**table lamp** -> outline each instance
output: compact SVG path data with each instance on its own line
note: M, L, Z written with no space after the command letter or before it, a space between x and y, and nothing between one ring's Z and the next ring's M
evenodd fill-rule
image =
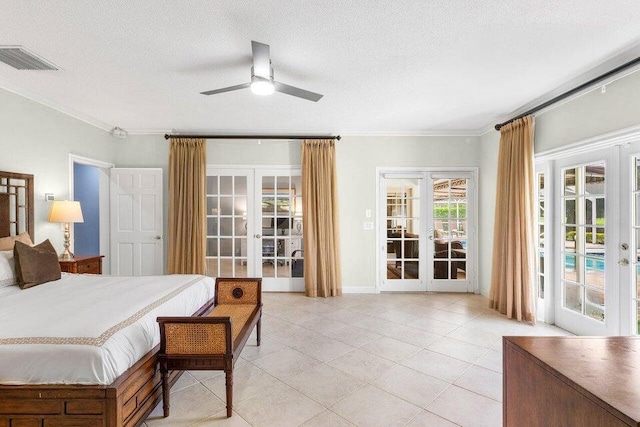
M64 223L64 251L59 257L60 260L70 261L74 259L74 255L69 251L70 243L70 238L69 223L80 223L84 222L80 202L76 201L53 201L50 210L48 220L49 222L60 223Z

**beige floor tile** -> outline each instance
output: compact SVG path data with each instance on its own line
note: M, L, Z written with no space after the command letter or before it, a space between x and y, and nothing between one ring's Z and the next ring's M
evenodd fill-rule
M284 378L284 382L308 397L325 406L330 406L355 390L365 385L365 382L344 372L324 364L316 367L299 375L292 377Z
M239 415L234 411L232 417L228 418L226 417L226 409L204 420L193 425L193 427L251 427L251 425Z
M261 345L257 346L254 342L247 342L247 343L242 351L240 356L245 360L252 361L265 356L274 352L286 349L286 346L273 339L266 337L261 337Z
M226 405L218 398L201 384L197 384L179 391L171 395L170 404L170 416L163 419L162 403L158 405L145 421L149 427L160 426L189 426L210 417L226 408Z
M501 402L502 401L503 381L503 375L494 371L478 366L473 365L459 377L454 383L455 385Z
M235 368L233 374L233 392L234 404L254 397L263 393L271 388L281 384L279 380L275 378L253 364L248 364L239 368ZM224 402L226 402L226 385L225 387L226 378L224 374L202 382L202 384Z
M400 364L402 365L451 383L457 379L467 369L471 366L469 363L438 353L427 350L423 350Z
M361 347L361 350L380 356L395 362L399 362L406 359L421 350L421 347L416 346L394 339L388 337L384 337L369 343Z
M356 348L378 339L382 337L382 335L351 326L346 326L343 328L326 334L327 337L341 342Z
M295 350L287 348L287 349L272 353L256 360L252 363L277 378L283 378L288 376L297 375L312 368L320 363L318 360Z
M430 333L439 335L444 336L450 333L460 326L438 320L433 319L426 317L424 317L419 320L409 323L408 326L423 330Z
M428 411L425 410L420 413L413 419L407 425L407 427L454 427L458 425L455 424Z
M403 366L396 366L383 375L372 382L376 386L415 405L424 408L428 405L451 384L444 381Z
M297 426L309 420L324 410L322 406L285 384L281 384L258 396L243 401L233 406L236 412L254 427L259 427L263 426L268 427L279 426L277 427Z
M493 348L497 345L500 345L502 341L502 336L494 333L473 329L467 326L461 326L446 336L450 338L487 348Z
M478 316L471 314L465 314L455 313L447 311L441 310L435 310L425 315L428 317L433 319L438 320L457 325L463 325L471 321Z
M353 325L357 322L369 318L370 316L360 313L352 311L348 309L342 309L324 315L324 317L328 318L332 320L344 323L349 325Z
M356 349L340 357L329 362L329 365L346 373L366 381L370 381L380 376L393 367L395 363L391 361L358 349Z
M404 325L398 323L383 319L375 317L369 317L352 323L352 325L368 331L373 333L377 333L385 335L392 335Z
M306 322L301 323L300 326L318 333L325 335L341 329L347 326L345 323L326 318L323 318L319 320L314 320Z
M443 392L427 409L429 411L439 416L462 426L479 427L497 427L502 425L502 404L494 400L463 389L454 385Z
M514 320L508 319L504 316L485 317L478 317L472 322L465 324L465 326L474 329L499 335L509 335L512 330L513 330L518 323Z
M322 336L311 339L296 340L289 345L294 349L323 362L327 362L349 352L354 349L354 347L332 339Z
M471 363L475 362L480 357L488 351L489 349L460 341L446 337L444 337L432 344L427 348L430 350Z
M199 381L187 372L184 372L180 377L176 383L171 387L171 393L175 393L187 387L197 384Z
M391 337L400 341L417 346L423 348L428 347L428 346L442 337L441 335L434 334L423 330L412 327L407 326L403 326L395 331Z
M354 425L338 415L331 411L325 409L325 411L317 415L310 420L301 425L301 427L354 427Z
M474 364L494 371L499 373L503 373L503 362L502 353L501 349L499 350L491 350L486 353L473 363Z
M385 311L374 315L374 317L383 319L402 324L405 324L419 320L423 316L421 316L396 309Z
M353 423L359 426L375 427L380 426L390 427L395 426L403 426L407 423L416 415L420 412L420 408L373 386L370 385L356 391L331 407L331 410Z

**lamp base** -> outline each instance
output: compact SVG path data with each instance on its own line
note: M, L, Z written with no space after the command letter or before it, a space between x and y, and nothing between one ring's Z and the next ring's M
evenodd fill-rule
M61 254L59 256L59 260L62 261L73 261L74 259L74 254L67 250L66 250Z

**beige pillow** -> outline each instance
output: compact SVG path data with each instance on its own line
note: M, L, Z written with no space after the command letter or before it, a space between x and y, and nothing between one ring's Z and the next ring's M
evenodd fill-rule
M17 240L14 247L14 254L16 274L20 288L24 289L48 282L61 279L61 271L56 251L48 239L37 246L30 246Z
M33 246L33 243L28 233L24 232L16 236L12 236L0 238L0 251L12 251L14 248L14 244L17 240L30 246Z

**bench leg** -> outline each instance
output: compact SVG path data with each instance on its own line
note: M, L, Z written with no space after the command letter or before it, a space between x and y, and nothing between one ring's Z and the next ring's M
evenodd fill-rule
M261 315L257 323L257 346L260 346L261 340Z
M226 402L227 416L228 418L232 416L233 391L233 372L234 371L230 370L225 372L226 380Z
M169 401L170 397L169 374L168 370L164 371L163 369L162 373L162 377L163 399L163 414L165 418L169 416L169 411L170 405Z

